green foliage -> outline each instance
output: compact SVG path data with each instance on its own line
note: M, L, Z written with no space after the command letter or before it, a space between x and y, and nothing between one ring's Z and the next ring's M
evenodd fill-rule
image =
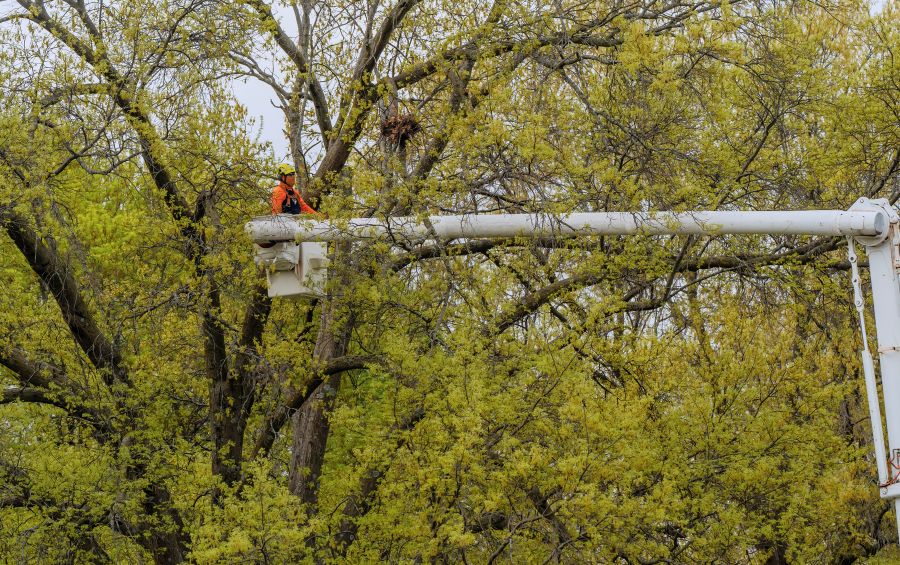
M604 237L526 241L370 241L331 246L328 294L317 300L265 299L242 225L267 211L275 157L229 92L233 76L263 81L285 113L285 131L306 197L337 223L352 217L547 211L846 208L860 195L898 199L900 131L897 2L888 2L877 15L860 3L646 3L310 2L297 3L297 34L266 2L23 2L0 26L0 382L0 557L11 562L443 562L754 563L891 562L883 547L897 540L893 512L878 496L858 351L858 333L840 241L781 237ZM382 135L382 123L401 118L418 126L408 140Z

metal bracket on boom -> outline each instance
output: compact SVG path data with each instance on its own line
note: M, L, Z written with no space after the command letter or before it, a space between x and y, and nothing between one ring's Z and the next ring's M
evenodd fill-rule
M867 247L876 245L886 240L892 232L891 228L897 224L900 219L896 209L891 205L887 199L878 199L860 198L848 209L848 213L859 212L879 213L884 215L876 216L875 225L876 234L872 235L866 235L856 234L854 237L859 243Z

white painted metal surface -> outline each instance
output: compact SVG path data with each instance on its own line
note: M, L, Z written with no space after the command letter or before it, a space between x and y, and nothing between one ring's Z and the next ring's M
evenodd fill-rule
M851 267L851 277L854 293L854 301L859 320L862 343L861 356L873 437L873 445L875 451L879 485L886 485L890 479L887 461L887 454L885 446L880 403L873 359L868 346L868 337L865 320L865 304L858 267L858 259L855 248L855 239L848 235L848 256Z
M327 267L326 244L315 242L305 242L298 244L288 241L277 243L269 247L255 246L255 263L265 271L267 279L268 296L273 297L318 297L324 294L327 277Z
M887 227L887 217L882 210L845 211L835 210L814 211L719 211L636 213L617 212L579 213L558 215L536 214L432 216L428 218L402 217L385 219L359 218L346 221L315 221L306 216L283 215L258 217L247 223L245 229L253 242L293 240L300 241L334 241L392 237L401 240L477 238L571 236L580 235L618 235L639 234L658 235L681 234L784 234L834 236L875 236L883 233Z
M889 452L887 459L888 480L881 483L881 498L894 500L898 529L900 534L900 281L897 274L900 269L900 221L895 210L889 207L885 201L868 201L860 200L854 208L882 206L889 215L890 227L886 238L881 241L867 243L866 247L869 263L877 341ZM877 426L872 415L872 427L874 431Z

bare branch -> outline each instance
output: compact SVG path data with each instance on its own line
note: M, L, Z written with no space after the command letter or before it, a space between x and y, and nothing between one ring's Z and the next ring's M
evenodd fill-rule
M326 96L308 61L304 55L287 35L267 4L261 0L245 0L246 3L256 11L264 28L269 29L276 43L282 50L295 64L299 73L304 76L309 88L309 94L313 104L321 134L327 145L327 140L332 128Z
M372 71L389 41L391 36L403 19L420 0L400 0L385 18L378 32L370 43L365 44L360 54L356 70L354 74L357 79L361 78L364 74Z
M0 397L0 405L16 402L35 403L51 405L65 410L68 407L66 403L54 398L49 397L46 391L30 388L13 386L9 386L3 389L2 397Z
M266 72L259 66L255 60L230 50L227 55L234 61L247 69L249 75L263 82L271 87L279 98L282 104L286 104L290 98L290 93L278 82L274 76Z

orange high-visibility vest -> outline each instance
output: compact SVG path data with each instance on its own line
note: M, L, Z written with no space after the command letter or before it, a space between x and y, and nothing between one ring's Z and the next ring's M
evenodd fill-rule
M305 203L297 190L280 181L279 183L273 190L271 201L272 209L272 214L286 213L290 214L311 213L315 213L315 210Z

